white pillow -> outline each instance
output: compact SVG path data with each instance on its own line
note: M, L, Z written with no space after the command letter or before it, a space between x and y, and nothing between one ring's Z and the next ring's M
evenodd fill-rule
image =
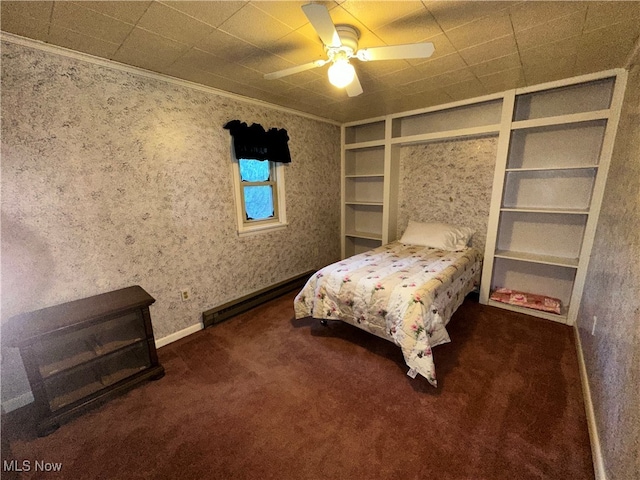
M410 220L408 225L400 241L402 243L423 246L452 251L459 250L466 247L474 232L470 228L451 225L440 223L421 223Z

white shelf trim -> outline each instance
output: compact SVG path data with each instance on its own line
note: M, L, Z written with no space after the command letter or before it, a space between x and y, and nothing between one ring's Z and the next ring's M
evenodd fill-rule
M500 124L490 124L490 125L452 130L407 136L403 136L395 137L390 140L391 144L396 145L406 145L431 142L440 140L467 137L471 137L489 135L498 135L500 130Z
M624 68L617 68L608 70L566 79L553 81L526 87L521 87L515 90L516 96L552 89L600 80L617 76L625 72Z
M599 169L599 164L585 164L583 165L568 166L548 167L538 167L516 168L508 168L504 171L509 172L525 172L548 171L559 171L568 170L595 169Z
M587 112L583 112L549 117L544 117L532 119L515 121L512 124L512 129L527 129L550 126L568 125L576 123L580 123L599 120L607 120L610 115L610 109Z
M350 200L346 200L345 203L347 205L368 206L383 206L383 202L381 201L364 201Z
M384 147L385 143L384 139L379 140L374 140L363 142L359 142L347 144L346 142L344 146L345 150L353 150L369 148L380 147Z
M566 308L564 305L561 310L562 314L556 314L539 310L499 302L489 299L488 305L508 310L533 316L566 324L567 320Z
M346 237L358 238L362 239L377 240L381 241L382 239L382 234L373 233L369 232L362 232L350 231L345 234Z
M502 250L497 250L494 255L494 257L526 262L535 263L565 267L574 269L578 268L579 262L579 258L569 258L523 252L518 252Z
M532 213L560 214L579 215L587 215L591 212L587 209L554 208L536 207L514 207L504 206L500 208L500 212L509 212Z
M375 174L373 173L371 174L347 174L346 173L345 178L384 178L384 173Z

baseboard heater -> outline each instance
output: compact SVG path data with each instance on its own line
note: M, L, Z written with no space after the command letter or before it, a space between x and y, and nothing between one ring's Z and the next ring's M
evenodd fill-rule
M316 270L312 270L271 286L249 294L237 299L203 312L203 324L205 328L221 322L246 311L268 301L297 289L301 289Z

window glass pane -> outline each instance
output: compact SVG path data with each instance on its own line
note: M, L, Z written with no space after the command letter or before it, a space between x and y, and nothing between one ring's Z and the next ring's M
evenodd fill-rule
M241 181L252 182L257 182L268 181L270 176L270 161L263 161L247 159L240 159L239 162Z
M269 218L274 216L273 197L272 187L267 185L268 186L254 186L244 187L244 196L247 219L252 220L257 220Z

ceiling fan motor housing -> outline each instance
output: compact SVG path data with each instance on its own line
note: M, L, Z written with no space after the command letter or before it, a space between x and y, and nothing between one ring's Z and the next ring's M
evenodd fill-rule
M347 55L348 58L354 55L358 48L358 41L360 33L356 28L350 25L336 25L335 27L341 42L343 46L339 47L326 47L330 50L340 50L344 51Z

